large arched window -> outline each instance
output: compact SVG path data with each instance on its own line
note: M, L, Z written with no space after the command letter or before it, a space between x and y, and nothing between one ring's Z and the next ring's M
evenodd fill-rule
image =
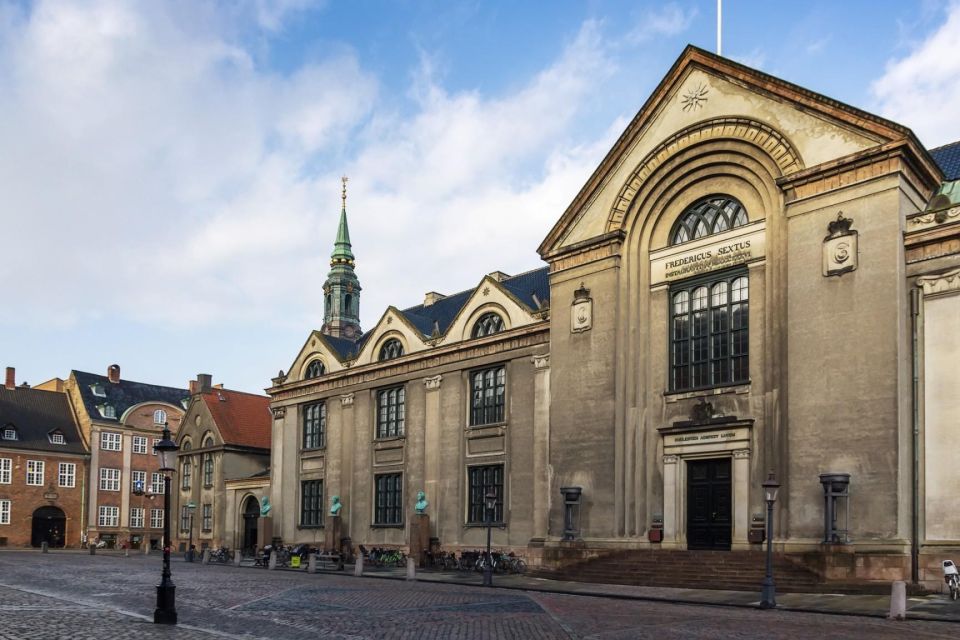
M489 312L482 315L477 321L472 330L472 337L476 338L491 335L499 332L504 329L504 324L501 316L493 312Z
M719 233L748 223L748 218L745 210L741 203L730 196L716 195L699 200L683 213L675 224L670 236L670 244L677 244Z
M382 361L397 358L404 355L404 349L402 343L396 339L388 339L382 346L379 353L379 360Z
M308 364L305 374L305 379L311 379L319 377L325 373L325 368L321 360L315 359Z

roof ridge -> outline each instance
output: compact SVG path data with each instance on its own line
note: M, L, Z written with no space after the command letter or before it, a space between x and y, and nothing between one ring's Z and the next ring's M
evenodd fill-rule
M505 278L501 283L544 269L549 269L549 265L543 265ZM443 300L454 297L458 295L475 291L479 285L473 285L475 286L453 293L444 295L444 297L433 304L436 304ZM416 308L426 306L422 303L399 310L405 312ZM482 279L490 276L490 273L485 273Z
M156 387L177 391L187 392L189 395L189 390L185 388L175 387L148 382L143 382L121 378L119 382L123 382L135 384ZM109 381L109 377L104 375L73 369L70 373L79 373L87 376L91 376L103 379Z
M249 396L268 400L271 398L269 396L248 392L241 391L227 388L217 387L213 387L207 392L202 392L201 395L211 394L215 392L221 392L225 391L230 393L246 395Z
M930 148L927 151L931 152L935 151L956 145L960 145L960 140L956 140L956 141L944 144L936 147Z

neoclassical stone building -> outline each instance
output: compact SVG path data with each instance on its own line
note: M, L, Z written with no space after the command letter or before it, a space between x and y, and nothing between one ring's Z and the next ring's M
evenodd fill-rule
M475 288L448 296L428 292L424 304L402 310L390 307L371 331L358 331L359 292L344 214L328 280L324 330L312 332L287 373L272 380L274 530L287 541L321 540L325 508L334 494L344 499L344 533L356 543L404 545L416 492L424 488L430 500L431 534L446 548L480 546L483 493L497 493L495 545L519 548L545 563L627 549L756 550L766 516L761 483L772 469L782 484L775 517L777 549L797 555L825 579L866 580L910 577L960 541L960 523L942 515L960 477L947 457L958 397L940 377L958 357L958 226L951 146L930 154L907 128L696 48L688 46L538 248L547 267L512 277L494 271ZM563 487L582 489L575 542L564 542ZM826 514L824 488L837 495ZM924 513L938 511L935 525Z

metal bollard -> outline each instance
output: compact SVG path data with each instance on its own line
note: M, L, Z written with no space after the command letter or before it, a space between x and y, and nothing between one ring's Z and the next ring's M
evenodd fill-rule
M317 566L317 559L316 554L311 553L309 555L307 571L312 574L316 572Z
M277 563L277 552L272 550L269 557L268 566L268 570L275 570Z
M46 541L42 541L41 546L41 552L44 553L48 553L48 542Z
M415 560L411 557L407 557L407 563L406 580L416 580L416 565Z
M890 605L890 610L888 615L888 619L893 620L906 620L906 590L904 581L894 581L892 585Z
M125 547L124 548L124 557L129 557L129 548Z
M89 554L91 555L95 555L96 553L96 548L95 544L93 544L89 546Z
M354 576L359 577L363 575L364 557L362 553L359 553L356 558L354 570Z
M241 563L241 559L242 557L241 553L239 549L237 549L234 553L234 565L235 567L239 567Z

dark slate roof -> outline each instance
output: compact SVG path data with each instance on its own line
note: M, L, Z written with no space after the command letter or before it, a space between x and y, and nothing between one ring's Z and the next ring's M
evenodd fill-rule
M87 452L74 420L66 393L20 387L10 390L0 386L0 430L12 424L18 432L18 440L0 440L0 447L7 448L49 452L83 454ZM63 435L66 442L62 445L51 444L48 434L58 429Z
M336 351L341 360L345 360L354 358L362 346L363 342L368 334L364 334L360 340L356 341L349 339L336 337L328 335L323 335L323 339Z
M143 383L122 379L115 385L105 376L78 371L71 371L78 385L85 409L92 419L100 421L118 421L129 408L142 403L153 402L163 402L182 408L189 397L189 390ZM112 405L116 412L116 418L104 418L96 406L103 404ZM106 397L94 395L91 387L98 383L102 386Z
M457 315L476 290L476 287L443 298L430 305L420 305L400 311L424 336L432 336L435 324L440 334L444 334ZM549 304L549 267L543 267L504 279L499 283L522 303L534 310ZM535 297L540 303L536 302Z
M951 181L960 179L960 141L959 141L930 150L931 155L943 172L945 180Z

